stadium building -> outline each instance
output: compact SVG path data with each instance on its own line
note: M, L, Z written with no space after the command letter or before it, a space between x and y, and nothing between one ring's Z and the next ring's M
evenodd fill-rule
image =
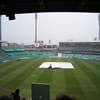
M59 52L62 53L67 54L71 53L78 54L76 53L81 54L90 54L94 55L92 54L99 55L100 55L100 42L60 42L59 45Z

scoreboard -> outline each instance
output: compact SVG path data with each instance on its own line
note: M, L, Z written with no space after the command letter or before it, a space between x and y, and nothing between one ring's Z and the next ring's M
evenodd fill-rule
M35 47L38 48L43 48L44 41L35 41Z

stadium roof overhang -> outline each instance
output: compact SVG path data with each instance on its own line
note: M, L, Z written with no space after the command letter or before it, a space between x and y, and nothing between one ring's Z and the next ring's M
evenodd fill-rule
M0 15L7 15L5 16L12 17L13 19L14 15L14 14L29 13L44 12L91 12L95 13L96 12L100 12L100 1L98 0L0 0Z

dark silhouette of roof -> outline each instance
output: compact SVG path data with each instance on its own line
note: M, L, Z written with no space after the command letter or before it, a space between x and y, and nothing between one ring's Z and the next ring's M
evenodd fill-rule
M100 0L0 0L0 15L13 16L14 14L27 13L43 12L91 12L95 13L96 12L100 12Z

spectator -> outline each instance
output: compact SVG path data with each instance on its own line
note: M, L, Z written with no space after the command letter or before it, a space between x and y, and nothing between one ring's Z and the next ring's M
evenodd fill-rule
M14 100L12 98L7 95L3 95L5 96L0 96L0 100Z
M15 92L12 92L10 96L13 100L15 100Z
M26 100L25 96L24 98L23 96L22 100Z
M15 91L15 95L14 100L20 100L20 98L19 91L20 93L19 89L16 89Z

